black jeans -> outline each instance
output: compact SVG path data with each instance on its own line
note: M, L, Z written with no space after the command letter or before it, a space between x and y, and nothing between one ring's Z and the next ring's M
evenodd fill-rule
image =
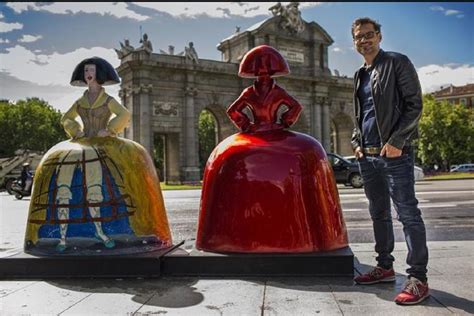
M377 156L365 156L359 160L359 167L364 183L364 189L369 202L369 209L373 224L375 240L375 250L379 256L375 259L381 267L391 267L395 257L391 255L394 248L394 237L391 213L391 198L397 211L398 219L402 223L408 250L407 263L410 267L406 272L410 275L425 282L427 273L428 253L425 226L418 205L418 201L415 196L414 181L414 166L413 151L410 149L397 158L389 158Z

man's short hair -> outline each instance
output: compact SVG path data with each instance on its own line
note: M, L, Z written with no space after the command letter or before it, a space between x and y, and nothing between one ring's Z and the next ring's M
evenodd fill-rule
M377 32L380 32L381 30L381 24L380 24L376 21L368 17L363 17L361 18L357 18L357 19L353 21L351 30L352 34L353 37L354 35L354 31L356 27L365 24L371 24L374 26L374 30Z

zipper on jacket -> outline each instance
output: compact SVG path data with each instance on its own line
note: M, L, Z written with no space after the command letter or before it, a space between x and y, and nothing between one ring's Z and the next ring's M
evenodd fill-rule
M361 112L360 103L358 99L357 92L360 85L360 68L358 72L357 71L356 83L354 93L354 100L356 103L356 107L358 116L357 121L357 129L360 136L360 142L359 146L363 151L363 144L362 133L360 128L360 124Z

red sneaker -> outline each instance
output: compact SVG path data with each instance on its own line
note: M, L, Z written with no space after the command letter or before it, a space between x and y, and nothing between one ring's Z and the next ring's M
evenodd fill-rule
M414 277L410 277L405 283L403 288L401 292L395 297L395 302L400 305L412 305L417 304L421 302L430 296L429 292L428 283L426 282L424 283Z
M354 278L354 281L359 284L364 284L366 285L370 284L374 284L384 282L391 282L395 281L395 273L393 268L389 269L384 269L378 266L369 272L365 274L363 274Z

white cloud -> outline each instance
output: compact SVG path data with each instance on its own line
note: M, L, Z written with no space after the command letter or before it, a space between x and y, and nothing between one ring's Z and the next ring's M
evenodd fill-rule
M4 16L2 12L0 12L0 19L4 18Z
M65 54L53 53L48 55L44 54L36 54L20 45L15 46L7 49L7 53L0 53L0 71L20 80L30 82L42 86L48 87L54 85L69 87L70 78L75 67L81 60L94 56L99 56L110 62L114 67L118 67L120 63L113 49L108 49L101 47L94 47L89 49L81 48ZM46 100L55 107L64 112L80 95L85 88L74 88L79 92L62 96L55 96L51 99ZM117 98L119 86L115 85L107 88L108 93Z
M0 43L9 43L11 42L7 39L0 38Z
M19 23L8 23L0 21L0 33L4 33L9 32L16 29L21 29L23 28L23 24Z
M441 6L432 6L431 5L430 10L435 11L444 11L445 9Z
M468 83L474 83L474 65L435 65L434 64L420 67L417 71L422 88L424 94L438 90L442 86L452 84L456 86L464 85Z
M166 2L134 2L133 4L140 7L152 9L169 14L176 17L195 17L199 15L205 14L212 17L219 17L224 18L233 15L245 17L252 17L260 15L270 15L269 7L274 3L264 2ZM88 13L97 13L103 15L109 14L121 18L127 17L141 21L149 18L149 16L141 15L129 9L127 3L117 2L100 2L90 3L72 2L64 3L60 2L52 3L43 3L10 2L5 4L17 13L30 10L51 12L57 14L76 14L81 12ZM316 2L302 2L299 7L302 9L320 5L322 3ZM290 2L282 2L283 6Z
M343 50L342 49L338 47L336 47L332 48L332 51L335 52L340 53L338 52L343 52Z
M37 6L35 3L19 2L13 2L15 3L9 2L11 3L7 3L6 5L11 8L17 13L22 13L20 12L26 11L32 9Z
M274 3L264 2L195 2L197 3L189 2L134 2L135 5L156 10L161 12L165 12L176 17L195 17L199 15L205 14L212 17L224 18L233 15L245 17L254 17L260 15L270 15L269 7L271 7ZM317 6L321 4L317 2L307 3L300 3L300 9ZM284 5L290 2L282 2Z
M457 18L463 18L464 16L462 11L450 9L445 9L444 7L440 6L432 6L431 5L430 10L434 11L438 11L443 12L445 16L449 16L456 15Z
M462 11L449 9L450 10L446 10L445 13L446 16L454 15L462 13Z
M18 42L25 43L29 43L34 42L42 38L42 36L40 35L37 36L25 34L19 40L18 38Z
M92 3L84 2L71 2L41 3L10 2L6 4L17 13L21 13L24 11L32 10L37 11L44 11L59 14L76 14L81 12L86 13L97 13L103 15L111 15L120 18L129 18L141 21L148 19L149 17L137 13L129 9L127 3L119 2L96 2Z

